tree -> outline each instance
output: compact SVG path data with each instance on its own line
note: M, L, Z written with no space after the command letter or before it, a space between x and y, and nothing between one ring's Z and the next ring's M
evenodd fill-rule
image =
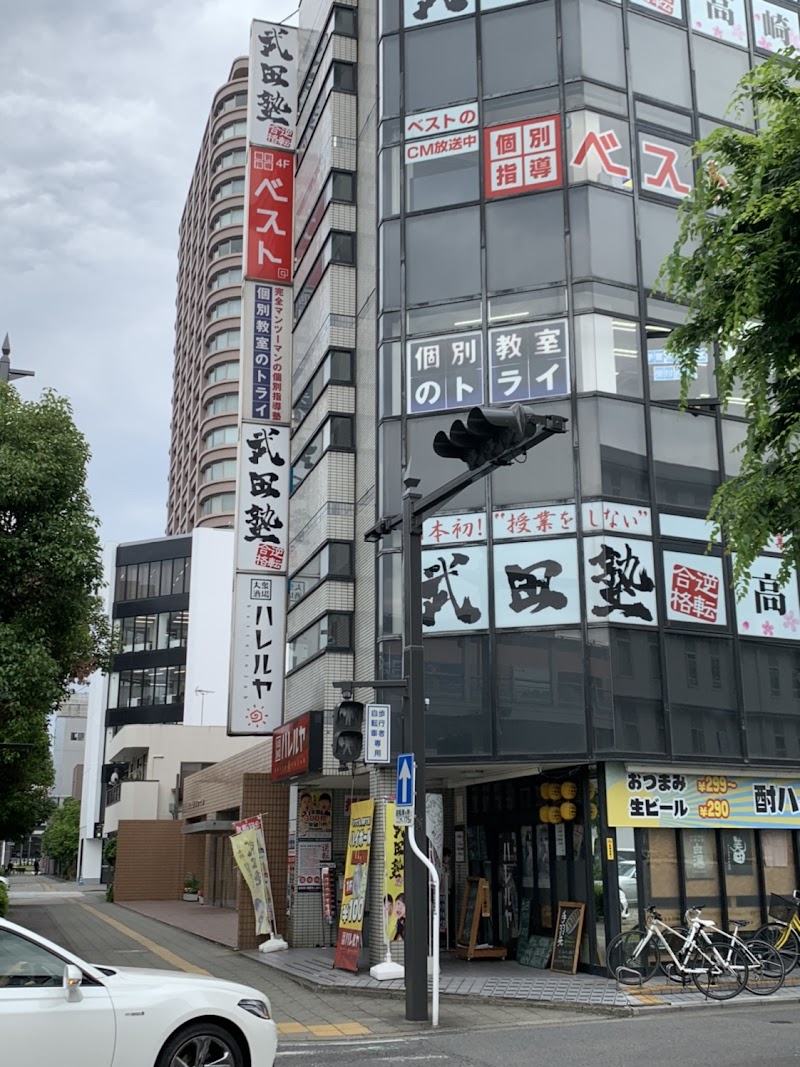
M74 874L79 849L80 831L80 803L72 798L66 798L62 806L52 814L47 824L42 840L42 850L58 864L63 873Z
M745 588L750 567L772 536L782 536L784 556L778 578L784 583L800 562L800 302L797 297L800 265L800 56L786 49L743 77L731 107L739 111L750 103L758 114L761 131L758 135L720 127L695 145L695 156L700 160L693 192L681 206L679 239L664 265L659 283L672 298L688 305L688 320L674 330L667 344L681 370L683 404L701 352L716 346L718 398L723 408L735 390L745 399L749 423L743 447L740 472L716 491L709 517L734 554L734 580L740 592Z
M68 695L70 684L109 664L110 630L99 594L103 580L98 521L92 512L85 484L89 452L86 441L74 424L69 402L46 391L38 402L23 402L14 388L0 381L0 839L19 839L28 835L46 816L47 791L53 780L47 725L49 713Z

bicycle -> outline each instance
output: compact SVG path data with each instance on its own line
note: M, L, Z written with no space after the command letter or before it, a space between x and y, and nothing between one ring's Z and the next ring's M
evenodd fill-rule
M748 958L740 944L732 943L724 957L718 950L706 931L715 925L711 920L699 918L699 909L694 909L694 918L687 911L686 918L689 930L686 935L665 923L655 907L651 906L647 909L647 928L645 932L634 930L620 934L609 945L606 953L607 965L620 984L640 986L651 979L659 968L670 978L669 969L676 969L671 973L690 977L698 989L709 999L724 1000L732 999L745 988L749 975ZM680 940L677 954L673 949L664 933ZM661 960L661 949L666 952L671 962L663 964Z
M785 982L786 972L783 959L777 949L766 941L758 939L757 935L745 942L739 935L739 930L749 925L749 921L730 919L733 933L717 928L707 930L709 935L719 952L729 964L734 946L740 948L747 960L748 973L745 985L748 991L757 996L767 996L779 990ZM699 914L702 908L693 909ZM728 946L723 953L723 945Z
M800 897L796 889L791 898L785 897L778 894L771 894L768 912L775 921L767 923L758 930L754 936L771 944L781 954L787 975L797 964L800 957Z

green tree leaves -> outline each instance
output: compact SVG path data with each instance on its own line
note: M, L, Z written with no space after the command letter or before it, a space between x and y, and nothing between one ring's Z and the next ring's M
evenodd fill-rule
M18 839L30 833L46 816L46 795L53 778L47 733L48 714L68 695L70 683L87 677L93 671L108 664L109 629L99 594L103 579L98 521L92 512L85 485L89 451L84 437L75 427L68 401L46 391L38 402L23 402L14 388L0 382L0 838Z
M62 807L57 809L50 817L42 839L42 848L44 853L60 864L62 869L70 874L74 872L78 855L80 828L80 804L72 798L67 798Z
M734 554L734 579L741 592L750 566L773 535L783 535L784 555L779 577L783 583L800 563L800 303L800 58L786 49L743 77L736 100L751 100L760 121L759 136L727 128L718 128L694 147L700 163L694 190L681 206L681 231L674 249L663 266L659 284L672 298L689 306L689 319L672 333L667 345L681 368L684 402L701 350L716 345L718 395L723 405L734 395L744 397L749 423L740 472L717 490L709 516Z

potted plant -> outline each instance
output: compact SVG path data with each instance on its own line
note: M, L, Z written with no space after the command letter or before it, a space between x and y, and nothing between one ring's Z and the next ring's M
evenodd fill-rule
M199 894L200 884L197 878L193 874L189 874L184 878L183 895L183 901L197 901Z

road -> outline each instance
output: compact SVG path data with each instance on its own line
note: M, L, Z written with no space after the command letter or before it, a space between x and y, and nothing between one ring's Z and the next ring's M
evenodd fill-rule
M722 1064L726 1067L749 1067L769 1061L769 1067L797 1067L800 1056L800 1008L797 1003L750 999L723 1005L703 1003L677 1011L653 1008L634 1017L595 1015L563 1010L553 1011L524 1004L467 1002L443 998L439 1033L405 1021L402 999L306 989L260 962L105 901L102 894L33 878L12 882L12 918L88 959L113 965L155 967L213 974L262 988L269 994L281 1036L278 1067L393 1067L406 1064L421 1067L506 1067L541 1063L561 1067L673 1067L677 1064Z

